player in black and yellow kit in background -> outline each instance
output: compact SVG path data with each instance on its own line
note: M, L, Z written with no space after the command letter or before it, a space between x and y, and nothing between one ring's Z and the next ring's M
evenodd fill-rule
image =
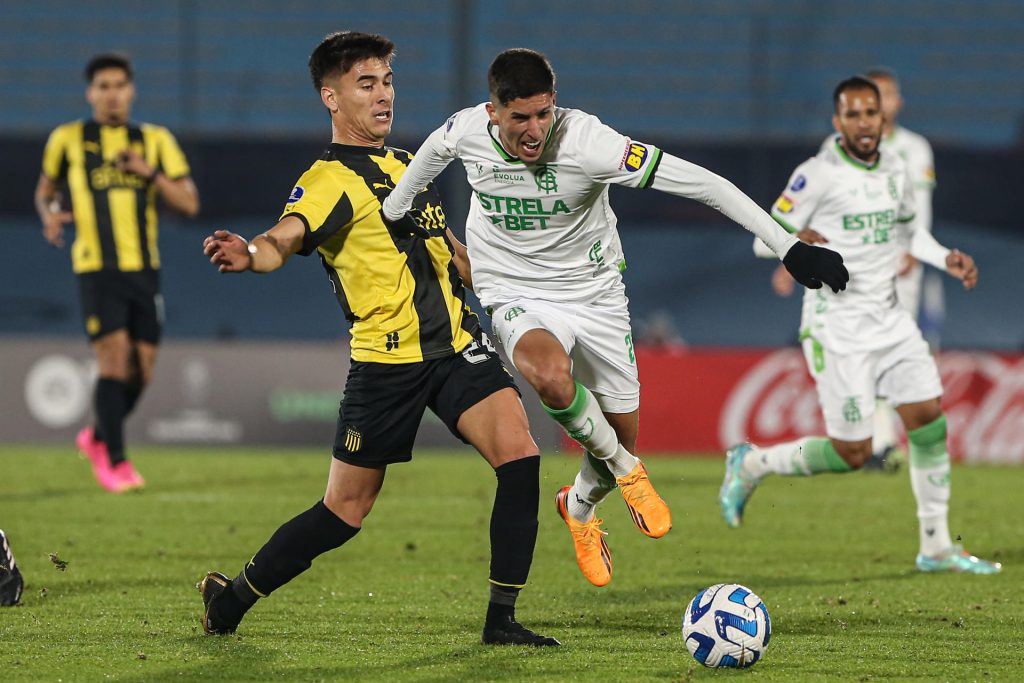
M406 169L411 155L383 145L393 123L392 43L382 36L348 32L329 35L313 52L309 64L314 84L332 122L332 143L295 186L278 223L250 242L222 229L204 240L204 252L222 272L269 272L280 268L291 255L318 253L351 328L351 365L341 406L326 493L323 499L279 528L234 579L212 571L199 583L204 603L203 628L209 634L233 633L248 608L310 567L314 558L351 540L360 529L381 490L388 464L411 460L415 434L427 406L432 409L456 436L474 446L494 469L498 484L490 520L490 598L481 640L489 644L559 645L556 639L535 634L515 621L515 602L528 577L536 541L539 486L539 457L516 386L467 306L456 262L464 258L464 249L447 230L437 193L431 186L417 196L412 212L397 224L385 224L380 205Z
M64 224L75 222L75 238L71 248L73 270L78 277L85 329L97 359L98 377L95 393L95 427L84 427L75 441L80 451L91 460L96 480L113 493L143 486L144 481L124 454L123 423L152 377L161 331L164 306L160 297L156 196L172 209L191 218L199 212L199 195L189 176L189 165L173 136L165 127L129 121L135 94L132 65L126 56L111 53L94 56L85 68L86 97L92 109L92 118L60 125L51 134L45 148L42 172L34 196L46 241L59 248L64 246ZM70 205L63 202L62 189L70 192Z

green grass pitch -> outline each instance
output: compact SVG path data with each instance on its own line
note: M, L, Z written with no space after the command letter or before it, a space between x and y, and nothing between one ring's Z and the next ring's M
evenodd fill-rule
M528 626L561 639L564 647L542 651L481 646L478 638L487 597L487 525L495 478L483 460L469 453L418 452L412 463L391 467L381 497L359 537L315 562L312 569L255 607L234 637L204 637L198 622L201 602L194 583L210 568L233 575L280 524L311 505L323 492L330 455L325 450L139 449L134 457L150 486L143 493L115 496L100 491L85 463L66 448L0 447L0 526L7 531L28 584L20 607L0 609L0 678L6 681L488 681L677 681L740 676L759 681L1019 680L1022 611L1016 602L1024 589L1019 507L1023 469L989 467L955 467L951 528L972 552L1005 562L1001 576L919 575L913 566L917 535L914 505L906 473L770 479L753 497L744 529L730 532L719 519L716 500L722 459L648 458L652 478L674 511L674 530L662 540L647 539L634 528L617 494L601 507L614 560L614 579L606 589L592 588L577 572L568 535L554 511L553 494L575 474L576 459L555 454L543 458L540 532L530 585L519 598L518 616ZM678 631L684 607L699 589L718 582L742 582L763 597L773 620L774 636L764 659L749 671L711 671L691 660Z

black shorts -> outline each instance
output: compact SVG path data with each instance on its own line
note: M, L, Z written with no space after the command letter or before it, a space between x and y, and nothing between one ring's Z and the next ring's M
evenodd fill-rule
M414 441L426 407L436 413L452 433L465 442L456 425L463 412L504 387L518 390L512 377L483 333L480 338L458 354L439 359L403 364L392 364L352 361L341 405L333 454L339 460L356 466L373 467L411 460Z
M127 329L130 339L158 344L161 336L163 320L163 302L159 289L159 270L147 270L135 272L105 271L82 273L78 277L84 326L90 342L119 329Z

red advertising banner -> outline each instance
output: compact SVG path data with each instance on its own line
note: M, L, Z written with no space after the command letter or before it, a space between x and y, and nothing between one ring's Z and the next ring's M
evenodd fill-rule
M637 348L636 353L642 387L639 451L705 452L718 451L745 440L764 445L825 432L814 386L800 349L760 350L698 350L672 351ZM1024 355L952 351L939 353L937 359L945 391L943 406L949 422L949 450L956 461L1024 463Z

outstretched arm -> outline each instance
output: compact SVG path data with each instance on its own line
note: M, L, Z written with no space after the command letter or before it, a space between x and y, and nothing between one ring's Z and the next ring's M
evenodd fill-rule
M651 187L675 195L695 199L719 211L754 234L779 257L796 280L805 286L816 289L826 284L835 292L845 289L849 275L838 253L824 248L809 246L784 229L752 200L727 180L699 166L664 153Z
M678 196L695 199L719 211L757 236L781 259L797 240L796 236L788 233L751 199L727 180L702 167L664 152L651 188Z
M383 216L390 221L395 221L401 218L412 206L413 201L417 194L438 176L454 158L454 155L448 148L444 141L445 127L441 127L429 136L421 146L397 185L383 203Z
M204 253L221 273L231 273L249 270L260 273L272 272L283 266L286 260L301 249L305 232L305 224L297 216L286 216L268 231L253 238L250 242L238 235L225 230L218 230L204 240Z

